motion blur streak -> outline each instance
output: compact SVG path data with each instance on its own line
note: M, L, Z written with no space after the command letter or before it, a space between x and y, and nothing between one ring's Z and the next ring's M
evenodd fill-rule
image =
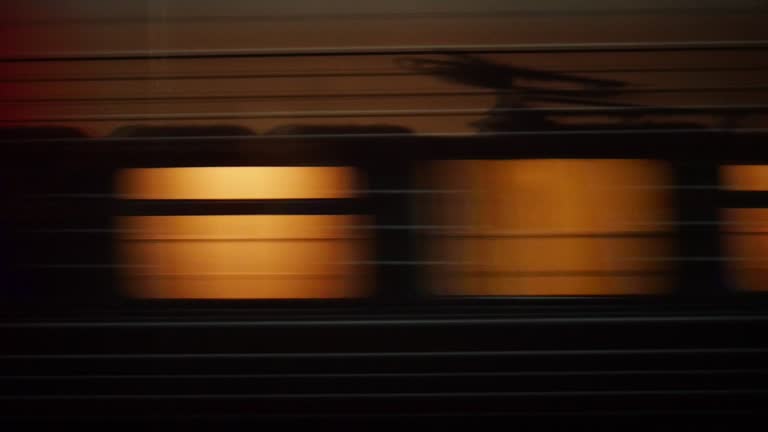
M663 163L644 160L522 160L518 161L444 161L435 163L429 183L464 193L441 194L428 213L450 228L435 234L432 244L432 253L438 261L454 263L433 272L443 293L457 295L592 295L647 294L665 290L667 286L667 266L664 258L669 256L667 224L671 217L666 189L667 173Z
M128 295L145 298L207 298L211 299L280 298L331 298L361 296L366 285L359 262L364 260L365 241L354 227L362 223L361 217L350 215L207 215L203 216L127 216L119 218L122 235L120 246ZM125 169L118 178L118 190L125 199L249 199L332 198L352 195L352 175L349 169L321 167L205 167L201 168Z
M353 189L353 175L350 169L331 167L186 167L184 168L147 168L123 170L118 177L118 187L124 197L132 199L290 199L313 198L338 198L349 197Z
M725 245L729 256L728 264L732 271L732 276L737 288L753 291L768 291L768 262L765 258L768 254L768 210L752 208L729 208L723 210L723 219L726 223ZM768 191L768 165L726 165L721 168L721 174L725 188L737 191L760 192Z
M721 168L721 174L723 178L725 187L732 190L751 191L764 191L768 190L768 166L762 165L726 165Z
M742 289L763 291L768 290L768 263L765 258L768 253L768 209L724 209L724 220L728 221L726 238L726 245L729 258L728 263L732 271L732 275L737 287Z

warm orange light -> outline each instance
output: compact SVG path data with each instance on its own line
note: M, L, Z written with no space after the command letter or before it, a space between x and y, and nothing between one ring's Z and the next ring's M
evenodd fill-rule
M768 291L768 209L740 209L723 209L723 218L725 222L725 243L726 253L729 258L728 265L735 280L737 287L747 290L760 291Z
M282 298L339 298L365 295L366 280L361 261L365 261L365 240L358 228L364 222L359 215L224 215L220 216L133 216L120 218L118 223L122 233L120 245L129 295L142 298L252 299ZM119 180L119 189L122 196L146 199L248 199L345 197L353 195L351 170L344 168L254 167L221 168L134 169L123 172Z
M720 171L723 183L726 188L733 190L756 191L768 191L768 165L728 165L722 167Z
M747 290L762 291L768 291L768 209L732 208L723 210L723 216L725 236L725 251L728 258L728 265L737 287ZM731 190L754 191L761 191L768 192L768 165L729 165L721 167L721 175L724 187Z
M288 216L260 215L256 216L145 216L120 218L120 226L127 231L122 240L123 261L131 266L129 277L131 294L140 297L163 298L331 298L363 295L364 282L359 262L363 260L364 250L363 239L354 226L360 223L359 216Z
M625 160L517 160L513 161L451 161L437 162L430 173L431 183L457 192L441 194L428 213L446 228L436 232L432 246L436 289L443 294L464 295L586 295L639 294L656 292L665 288L665 258L669 253L664 234L671 219L665 186L666 174L663 164L651 161Z
M339 167L184 167L182 168L140 168L123 170L118 177L118 190L122 197L132 199L293 199L316 198L343 198L352 196L354 188L354 174L351 169Z

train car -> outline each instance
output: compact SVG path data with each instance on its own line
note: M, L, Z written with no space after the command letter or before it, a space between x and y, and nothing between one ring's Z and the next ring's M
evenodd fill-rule
M320 96L351 108L292 112L268 111L269 85L253 98L259 112L125 115L121 103L135 103L122 96L99 102L106 113L86 113L93 101L72 100L74 115L10 118L2 130L3 233L0 414L6 422L291 422L314 426L323 422L412 424L437 420L473 425L480 418L541 426L560 421L612 426L645 417L702 422L759 416L768 390L765 248L768 158L760 104L672 105L656 101L654 91L616 76L626 72L576 73L512 64L519 55L538 65L556 53L497 48L480 50L322 54L340 64L351 61L361 77L385 63L398 71L375 72L397 81L418 97L406 110L385 108L392 95L338 94ZM284 79L283 60L316 74L318 52L296 54L250 53L247 61L277 62L279 72L259 74ZM205 89L184 88L182 105L202 110L219 101ZM434 107L459 97L482 98L483 108ZM139 103L149 112L163 97L148 92ZM183 70L221 76L205 62ZM630 54L603 47L605 63ZM643 68L630 71L630 78L652 73ZM462 86L464 93L446 90L445 85ZM741 62L759 62L751 51ZM382 105L362 112L360 104ZM420 90L426 81L435 94Z

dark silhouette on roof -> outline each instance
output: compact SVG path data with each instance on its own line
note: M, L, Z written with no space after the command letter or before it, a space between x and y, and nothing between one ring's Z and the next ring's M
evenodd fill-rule
M492 131L567 129L578 129L580 126L566 125L553 119L553 113L532 105L541 102L553 102L582 108L587 107L641 107L616 100L627 90L628 84L622 81L592 78L578 75L546 71L501 64L485 59L467 55L455 55L446 59L425 59L403 58L397 60L398 64L405 69L431 75L451 82L494 90L496 94L496 102L486 118L472 124L481 132ZM623 126L626 121L631 120L633 127L701 127L697 125L646 121L638 122L637 113L621 113L616 122L600 124L599 128L609 129ZM560 117L568 114L567 109L556 114ZM569 88L559 88L552 85L567 86ZM594 129L596 125L592 124L589 129Z

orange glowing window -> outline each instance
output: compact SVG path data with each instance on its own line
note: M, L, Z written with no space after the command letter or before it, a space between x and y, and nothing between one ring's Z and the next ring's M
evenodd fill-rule
M729 208L723 210L725 254L729 257L727 262L737 286L741 289L753 291L768 291L768 209L748 208ZM743 191L755 193L768 193L768 165L730 165L721 167L721 176L726 189L734 191Z
M350 168L328 167L185 167L181 168L147 168L123 170L118 177L118 187L122 197L132 199L291 199L314 198L350 198L353 194L354 173Z
M343 214L204 214L204 208L191 215L124 215L117 220L122 234L119 246L129 295L142 298L249 299L288 298L339 298L365 295L366 279L359 263L364 260L366 241L359 228L364 222L361 215ZM353 170L341 167L202 167L198 168L156 168L123 170L118 177L118 193L126 200L200 200L207 199L263 202L276 199L324 199L353 198L355 188Z
M725 187L730 190L751 191L768 191L768 166L764 165L729 165L721 167L721 176Z
M440 191L425 212L436 224L430 244L434 289L441 294L498 296L521 295L619 295L663 292L668 285L669 222L672 218L667 195L667 174L663 163L642 160L509 160L505 161L436 161L429 171L429 184Z

